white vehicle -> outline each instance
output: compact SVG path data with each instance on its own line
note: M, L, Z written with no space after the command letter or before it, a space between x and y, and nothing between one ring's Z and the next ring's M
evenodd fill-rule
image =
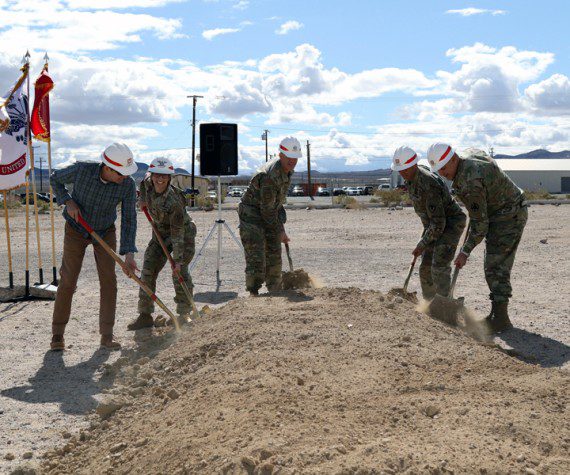
M244 193L244 190L239 188L234 188L228 191L228 196L233 197L242 197Z
M383 191L389 190L391 189L391 185L388 183L383 183L379 185L378 186L378 190Z
M365 192L364 187L357 187L358 193L359 191L358 195L364 195Z
M348 187L346 190L346 194L349 196L357 196L360 194L361 194L357 187Z
M208 190L207 196L208 198L217 199L217 192L214 190L210 190L209 192Z

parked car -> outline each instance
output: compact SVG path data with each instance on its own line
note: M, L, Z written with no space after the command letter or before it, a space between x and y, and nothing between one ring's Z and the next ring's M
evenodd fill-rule
M217 199L217 191L215 190L209 190L207 194L207 196L208 198Z
M372 195L374 192L374 186L365 186L364 189L364 195Z
M357 187L348 187L346 190L346 194L350 196L357 196L361 194Z
M305 194L305 193L302 186L297 185L293 187L291 194L291 196L304 196Z
M325 187L319 187L316 194L318 195L316 196L329 196L331 195L331 191L329 188Z
M196 196L200 194L200 193L199 189L196 189L192 190L191 188L187 188L184 190L184 194L188 197L189 197L192 195Z
M38 192L36 194L38 201L41 201L49 203L50 199L49 197L49 193L44 194ZM26 197L26 193L20 193L19 195L21 203L25 205ZM34 196L33 192L29 192L29 202L30 204L34 204ZM53 198L53 202L56 202L56 198L54 194Z
M239 188L234 188L229 191L228 192L228 196L235 197L242 197L245 191Z
M365 193L365 188L363 187L357 187L357 189L359 193L359 195L364 195Z
M391 188L390 184L387 184L386 183L378 185L378 189L379 191L383 191L390 190Z
M333 188L333 192L332 190L333 196L346 195L346 191L342 188Z

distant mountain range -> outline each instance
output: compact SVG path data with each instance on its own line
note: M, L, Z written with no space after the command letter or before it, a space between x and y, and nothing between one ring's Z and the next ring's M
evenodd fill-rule
M568 150L557 152L551 152L547 150L543 149L538 149L532 151L516 155L496 154L493 158L500 159L565 159L570 158L570 151Z

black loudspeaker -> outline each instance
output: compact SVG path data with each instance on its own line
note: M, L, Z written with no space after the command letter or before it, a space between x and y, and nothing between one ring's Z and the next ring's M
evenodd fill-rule
M223 176L238 175L238 146L237 137L238 135L237 124L213 123L207 124L200 124L200 174L204 176Z

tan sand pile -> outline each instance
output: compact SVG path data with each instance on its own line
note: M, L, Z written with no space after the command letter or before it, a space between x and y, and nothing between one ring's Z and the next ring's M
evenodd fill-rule
M168 349L155 353L168 336L150 346L144 342L140 352L123 358L107 371L116 374L117 387L94 416L91 430L73 436L66 445L46 455L43 469L50 473L286 474L465 473L570 473L568 411L569 373L530 365L477 342L457 330L416 312L412 304L401 299L387 300L379 293L351 288L282 293L274 297L240 299L192 324Z

